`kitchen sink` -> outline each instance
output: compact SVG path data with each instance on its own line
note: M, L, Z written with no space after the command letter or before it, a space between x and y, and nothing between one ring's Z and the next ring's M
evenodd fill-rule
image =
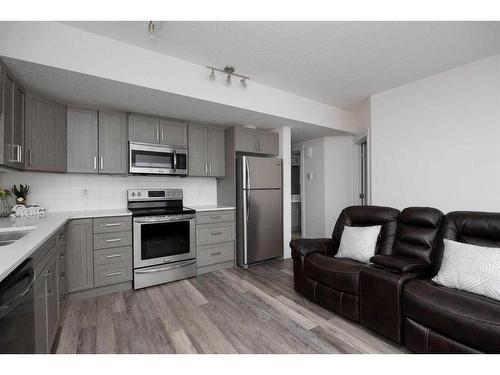
M0 231L0 247L3 246L9 245L15 242L30 233L36 228L33 227L31 228L25 228L18 230L16 230Z

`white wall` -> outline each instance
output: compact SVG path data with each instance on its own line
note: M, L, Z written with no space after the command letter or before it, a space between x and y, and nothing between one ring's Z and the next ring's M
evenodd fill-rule
M353 138L349 136L344 136L340 137L326 137L324 149L325 183L325 236L330 238L334 226L341 212L344 208L353 204Z
M425 205L434 206L445 212L453 210L477 210L500 211L500 54L372 96L371 103L372 177L372 200L374 204L386 205L402 208L413 205Z
M302 150L304 156L301 170L303 174L302 197L304 201L302 215L303 219L302 238L330 237L335 223L342 209L353 204L353 139L349 136L340 136L338 137L327 137L293 145L292 150Z
M210 81L207 68L202 66L85 31L56 22L0 22L0 56L4 56L135 85L232 106L283 118L350 132L356 132L356 121L353 113L316 101L267 86L252 80L246 89L242 89L240 85L226 85L222 80Z
M216 180L212 178L194 178L134 176L119 176L80 174L64 174L29 172L9 172L0 174L0 188L10 188L14 184L29 184L31 193L28 197L28 204L38 204L52 211L85 210L117 208L125 208L127 204L126 190L137 188L183 188L185 206L198 205L217 204Z
M279 134L279 155L282 159L283 187L282 193L283 195L283 258L291 258L291 250L289 246L291 239L291 129L288 127L283 127L276 132Z

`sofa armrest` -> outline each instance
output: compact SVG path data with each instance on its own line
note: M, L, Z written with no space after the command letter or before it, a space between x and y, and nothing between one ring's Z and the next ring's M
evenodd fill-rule
M333 249L333 240L328 238L321 238L319 239L302 239L292 240L290 243L290 247L292 251L292 257L305 257L309 254L319 252L323 254L331 253Z
M422 260L406 257L395 255L376 255L369 260L376 266L380 266L389 270L390 271L395 271L399 273L423 273L431 271L431 265Z

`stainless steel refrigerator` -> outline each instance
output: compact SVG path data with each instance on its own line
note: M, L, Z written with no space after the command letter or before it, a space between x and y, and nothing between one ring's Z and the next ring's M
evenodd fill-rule
M237 162L237 264L246 269L251 265L283 256L282 181L282 160L278 158L272 158L248 156L239 156Z

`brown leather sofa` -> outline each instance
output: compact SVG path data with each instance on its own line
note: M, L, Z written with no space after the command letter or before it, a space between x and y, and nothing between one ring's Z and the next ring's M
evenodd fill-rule
M337 222L331 239L309 239L295 240L290 243L294 265L294 282L296 290L310 299L338 313L362 324L406 346L412 351L420 353L472 353L477 352L500 353L500 302L474 294L438 286L430 280L439 271L443 250L443 238L484 246L500 247L500 214L473 212L453 212L443 217L439 210L428 208L406 208L401 214L393 208L368 206L354 206L344 209ZM350 260L334 258L339 246L344 225L365 226L381 224L382 228L372 266Z
M421 353L500 353L500 302L480 295L440 286L429 280L438 272L442 259L444 245L442 239L438 244L435 255L433 273L427 280L412 280L405 285L402 297L402 306L404 318L404 344L413 351ZM500 214L496 213L472 212L451 212L445 216L441 229L442 238L481 246L500 247Z
M378 225L382 226L376 249L376 254L391 254L397 227L397 222L400 212L394 208L373 206L353 206L344 209L336 223L331 239L303 239L291 241L292 257L294 261L294 284L296 290L311 300L355 321L359 321L359 303L358 298L359 290L358 286L360 269L367 265L353 260L336 258L334 256L338 250L344 226L371 226Z

